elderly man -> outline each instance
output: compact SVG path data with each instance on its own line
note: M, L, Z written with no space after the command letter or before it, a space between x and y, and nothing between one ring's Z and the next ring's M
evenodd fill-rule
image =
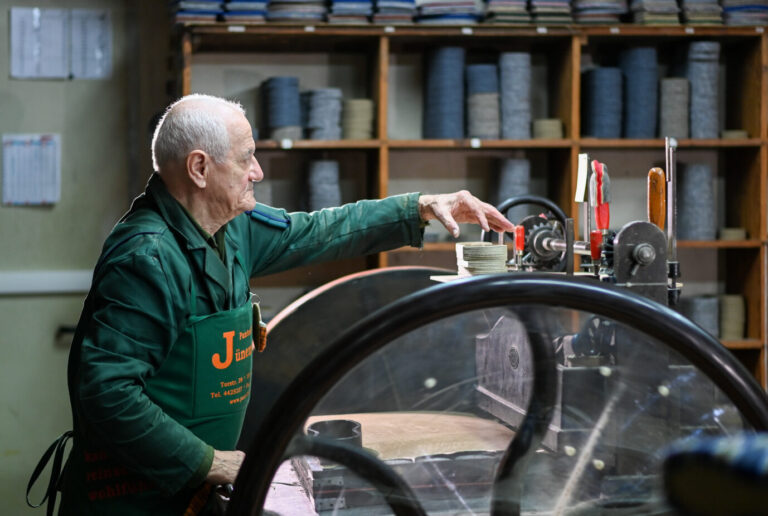
M170 106L158 125L153 140L154 176L109 236L94 272L93 281L72 345L68 374L74 425L74 445L62 477L62 514L84 515L93 514L183 514L200 486L233 482L245 455L235 449L249 395L254 332L249 278L311 263L368 254L405 245L421 246L424 222L436 218L458 237L458 223L477 223L486 230L509 231L513 227L497 210L466 192L442 195L407 194L379 200L367 200L313 213L290 213L255 203L252 186L264 177L255 156L251 127L240 105L205 95L190 95Z

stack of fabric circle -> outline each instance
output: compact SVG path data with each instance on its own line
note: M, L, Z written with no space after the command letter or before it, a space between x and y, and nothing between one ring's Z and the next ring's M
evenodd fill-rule
M530 9L533 19L533 23L544 25L560 25L571 24L573 20L571 13L571 9L570 0L531 0L530 5Z
M717 0L682 0L682 18L685 23L701 25L703 24L712 25L720 25L723 23L722 16L722 8Z
M527 9L527 0L487 0L485 12L485 22L494 23L527 24L531 22L531 17Z
M224 6L225 12L222 17L224 21L237 23L238 22L242 23L246 22L251 23L265 22L267 0L256 1L244 0L229 0Z
M689 81L685 78L665 78L661 80L660 121L659 137L689 138Z
M676 0L632 0L630 8L633 14L633 23L649 25L675 25L679 24L679 8Z
M718 337L720 332L719 325L720 320L719 313L719 301L717 296L705 296L682 297L680 301L680 313L700 326L714 337Z
M768 25L768 0L722 0L723 14L723 20L726 25L744 26L759 25Z
M682 240L715 240L717 232L716 213L715 209L716 203L713 172L712 167L705 163L695 163L681 167L678 177L677 193L678 197L677 207L678 213L678 238Z
M502 161L498 179L496 205L500 204L504 201L510 198L530 194L531 173L529 160L524 158L507 158ZM529 211L528 206L522 205L518 205L507 210L506 216L513 223L518 224L528 215Z
M364 24L369 23L370 17L373 13L373 0L332 0L330 10L327 19L329 23L340 24Z
M279 140L284 139L302 139L301 113L299 89L299 81L297 77L279 76L270 78L261 85L267 119L267 125L271 139Z
M322 21L326 18L327 8L324 0L270 0L267 6L267 21L281 21L294 22L299 21L303 22L312 21Z
M527 52L505 52L500 55L499 61L500 79L501 131L502 139L512 139L516 140L531 139L531 54Z
M340 89L336 88L320 88L303 92L302 95L305 100L307 107L307 119L305 127L307 128L309 138L315 140L337 140L341 139L341 101L342 93Z
M217 20L224 12L222 0L195 0L193 1L177 1L169 3L169 9L174 14L174 23L197 22L212 22Z
M620 17L628 11L626 0L574 0L572 8L575 22L582 24L616 24L620 22Z
M597 67L584 72L582 84L583 88L582 116L583 126L583 135L601 138L619 138L621 134L622 102L622 74L620 68L608 67Z
M744 331L746 318L745 309L745 300L743 296L739 295L721 295L719 300L720 306L720 338L726 340L739 340L744 338Z
M507 272L506 263L508 250L506 245L500 244L493 244L489 242L467 242L456 244L457 266L459 275L464 276L499 273Z
M421 24L442 25L472 24L478 22L478 15L476 6L474 0L416 0L418 14L416 21Z
M469 138L490 139L498 139L500 134L499 111L499 92L497 65L493 64L475 64L466 66L467 92L467 112L468 134Z
M537 119L533 121L533 139L563 139L563 127L561 119Z
M343 139L363 140L373 138L374 102L370 99L348 99L343 101L342 122L342 135Z
M337 161L331 160L317 160L310 162L308 178L308 205L309 211L315 211L325 208L339 206L341 203L341 193L339 181L339 165Z
M423 136L427 139L460 139L464 137L464 71L465 49L461 47L440 47L428 52L426 60L426 75L424 101Z
M409 24L413 22L413 18L416 12L416 0L376 0L375 13L373 16L373 22L379 24Z
M619 62L623 75L623 133L625 138L646 139L654 138L656 134L657 113L658 105L658 74L657 52L654 47L636 47L623 50L620 54Z
M718 138L719 132L718 89L720 43L715 41L698 41L690 43L687 59L687 74L690 84L690 128L691 138Z

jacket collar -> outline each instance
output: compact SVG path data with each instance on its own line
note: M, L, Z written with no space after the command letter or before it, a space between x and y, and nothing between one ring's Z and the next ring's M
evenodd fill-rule
M231 290L231 279L230 268L222 262L216 253L205 240L189 214L173 196L168 191L159 174L154 173L149 180L146 190L148 196L154 200L159 212L170 228L184 241L195 261L203 272L226 292ZM224 238L226 245L235 247L227 250L227 261L231 263L232 257L238 249L232 238Z

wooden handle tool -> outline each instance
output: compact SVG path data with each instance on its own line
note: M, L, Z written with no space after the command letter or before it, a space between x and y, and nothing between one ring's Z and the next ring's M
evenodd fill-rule
M648 172L647 187L647 211L648 221L660 228L663 232L665 227L666 205L666 180L664 171L661 168L655 167Z

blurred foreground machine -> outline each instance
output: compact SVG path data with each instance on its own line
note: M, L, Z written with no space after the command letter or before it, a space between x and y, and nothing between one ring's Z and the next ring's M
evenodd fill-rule
M674 142L669 142L666 178L659 169L649 172L649 221L630 222L613 235L608 230L609 178L602 163L580 168L579 194L585 203L584 240L575 241L572 222L547 200L548 213L521 221L509 274L489 275L430 286L428 279L448 272L421 268L385 269L342 279L305 296L277 318L270 331L270 348L294 369L289 378L276 372L276 364L257 356L255 363L273 383L260 388L258 371L240 448L248 452L231 503L231 514L259 514L263 506L276 513L393 514L678 514L664 499L659 476L666 448L675 440L768 429L768 400L749 374L716 339L669 308L679 296L674 230L674 193ZM306 502L305 511L285 491L291 483ZM574 254L584 255L583 272L574 272Z

